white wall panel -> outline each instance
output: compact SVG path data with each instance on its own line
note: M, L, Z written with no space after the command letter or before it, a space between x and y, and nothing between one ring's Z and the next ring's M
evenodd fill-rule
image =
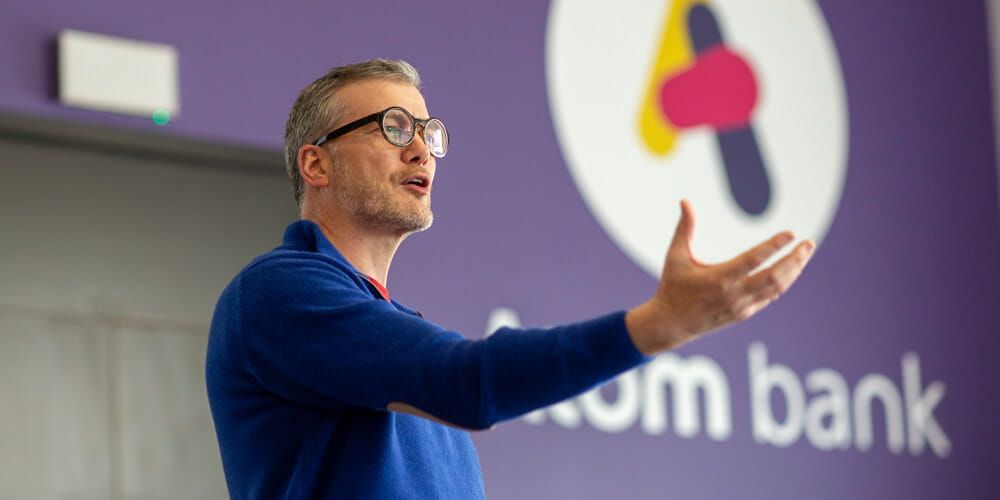
M160 499L215 499L227 497L219 453L206 395L204 376L205 338L184 332L154 331L123 329L115 333L117 363L120 374L118 388L119 423L121 427L120 450L124 498L149 500Z
M5 315L0 315L0 456L0 499L108 499L110 494L109 403L106 333L86 324Z

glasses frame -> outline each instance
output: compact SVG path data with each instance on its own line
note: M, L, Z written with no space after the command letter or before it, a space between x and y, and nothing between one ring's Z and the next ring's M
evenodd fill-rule
M411 145L417 134L417 126L421 128L420 132L422 139L426 141L423 135L427 124L432 121L439 123L445 135L445 143L450 143L450 134L442 121L434 116L424 119L418 119L405 109L399 106L392 106L382 111L368 115L346 124L322 136L311 144L319 146L325 143L370 123L377 122L383 136L389 143L399 147L405 147ZM395 110L402 111L414 124L414 132L408 142L398 143L391 139L386 131L384 119L387 114ZM440 156L434 153L433 148L427 147L430 154L436 158L443 158L447 152L447 145L444 152Z

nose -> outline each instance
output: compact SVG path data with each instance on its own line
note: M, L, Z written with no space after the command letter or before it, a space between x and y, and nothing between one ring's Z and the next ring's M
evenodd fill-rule
M426 165L432 157L429 148L424 140L424 125L418 125L419 129L416 132L413 139L409 145L403 149L406 163L413 163L419 165Z

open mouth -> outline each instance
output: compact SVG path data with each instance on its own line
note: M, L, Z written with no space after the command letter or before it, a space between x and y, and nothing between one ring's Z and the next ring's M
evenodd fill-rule
M412 187L422 192L429 192L430 185L431 183L429 177L423 174L418 174L409 177L405 179L402 185L409 187Z

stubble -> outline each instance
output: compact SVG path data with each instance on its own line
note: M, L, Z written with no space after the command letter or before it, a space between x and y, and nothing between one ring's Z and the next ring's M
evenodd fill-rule
M357 220L368 227L407 234L428 229L433 224L433 214L430 207L429 194L426 201L410 199L413 195L409 192L403 193L398 191L407 189L403 187L377 183L374 179L341 178L335 192L340 205Z

